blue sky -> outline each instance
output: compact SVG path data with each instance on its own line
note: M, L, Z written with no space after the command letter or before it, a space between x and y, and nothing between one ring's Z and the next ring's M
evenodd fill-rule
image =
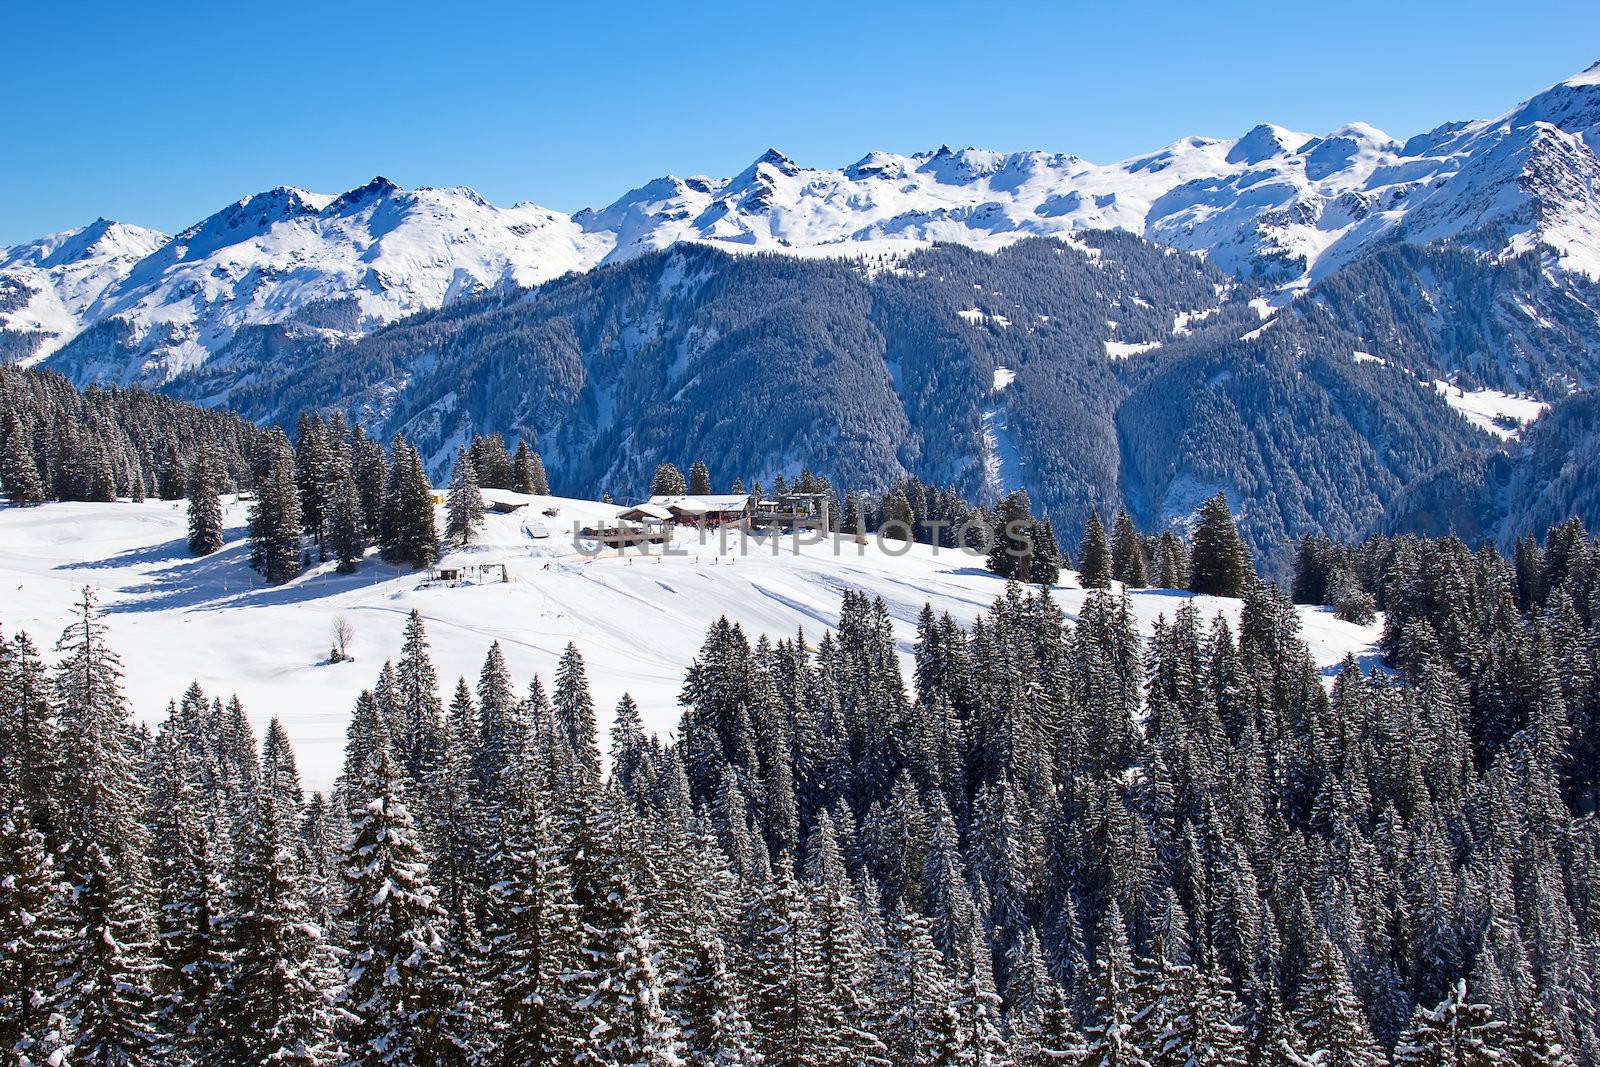
M1600 59L1600 4L1590 2L1281 4L828 2L575 5L119 3L26 0L5 14L8 40L0 66L0 246L104 216L173 231L250 192L285 183L336 193L382 173L406 186L469 184L497 204L529 199L564 211L605 203L659 173L734 173L771 144L807 165L842 166L873 148L910 152L942 144L1069 151L1100 162L1125 157L1194 133L1234 137L1262 119L1317 133L1358 118L1402 137L1451 119L1488 116Z

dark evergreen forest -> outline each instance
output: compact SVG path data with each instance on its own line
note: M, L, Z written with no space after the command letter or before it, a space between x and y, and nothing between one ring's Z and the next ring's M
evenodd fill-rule
M1287 576L1288 546L1306 532L1353 540L1374 531L1404 491L1444 465L1493 463L1501 442L1464 422L1435 392L1434 379L1557 398L1600 382L1596 286L1576 278L1552 285L1534 253L1504 259L1452 246L1381 248L1326 278L1263 325L1250 283L1123 232L1083 232L1069 242L1032 238L993 254L939 245L897 261L856 263L728 253L683 245L523 291L487 294L350 339L294 324L250 328L166 390L189 401L224 404L258 422L293 421L301 411L336 412L383 441L404 432L435 479L446 477L459 436L497 432L541 449L558 494L629 498L659 464L703 461L723 478L770 482L803 470L877 497L910 477L985 504L1020 486L1062 530L1126 506L1143 529L1180 521L1219 489L1236 504L1245 540L1273 575ZM1017 461L995 485L985 432L1004 424ZM68 372L88 374L97 363L69 347L55 359ZM1458 534L1493 501L1452 512ZM1586 513L1572 504L1520 531ZM1107 344L1152 348L1120 359ZM1384 362L1356 362L1355 351L1377 354Z
M419 616L351 711L344 774L332 794L304 794L287 738L275 722L257 739L239 702L190 686L155 729L135 724L91 593L49 656L22 632L0 641L0 1035L13 1062L120 1064L1318 1064L1594 1064L1600 1061L1600 541L1570 522L1512 555L1417 537L1300 545L1295 597L1317 601L1339 586L1370 590L1386 613L1383 663L1347 663L1325 679L1301 642L1289 597L1251 580L1236 626L1181 599L1144 642L1117 594L1093 593L1076 618L1015 582L971 625L923 612L911 678L903 677L884 604L847 591L836 631L766 637L717 622L683 681L680 722L670 737L649 736L631 699L617 707L604 758L581 651L570 646L553 678L511 679L496 645L474 681L438 678Z

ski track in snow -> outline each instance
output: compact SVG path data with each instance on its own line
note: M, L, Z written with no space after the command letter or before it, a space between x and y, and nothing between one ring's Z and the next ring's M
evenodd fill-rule
M184 502L52 503L28 509L0 505L0 625L7 636L23 629L46 651L69 620L76 593L83 584L97 588L134 713L154 723L193 679L211 695L239 694L260 737L273 715L280 718L296 748L300 772L309 789L328 789L341 768L346 722L358 692L372 685L383 662L397 656L406 616L415 607L424 617L444 700L460 675L473 684L490 643L499 640L520 692L537 671L549 685L556 663L569 641L583 652L606 738L611 711L625 691L638 701L648 729L666 733L676 729L681 681L710 624L725 614L751 637L789 638L802 629L811 643L837 621L840 595L849 587L885 598L908 678L916 621L924 602L970 625L1005 588L973 555L915 545L806 544L793 556L794 539L750 539L745 556L681 530L671 557L582 556L571 543L571 525L615 514L618 508L591 502L534 497L526 513L488 514L479 544L449 553L450 560L504 561L515 579L508 584L423 587L422 575L370 558L355 575L341 575L324 563L284 586L268 587L247 567L246 504L227 499L227 541L220 553L199 559L187 555ZM1317 609L1301 608L1302 634L1326 674L1348 653L1375 663L1377 627L1352 627ZM1145 589L1130 594L1139 627L1147 634L1158 615L1171 616L1186 593ZM342 615L354 623L353 663L327 664L331 624ZM1075 619L1085 595L1068 571L1055 594L1066 617ZM522 516L557 506L548 540L529 539ZM1203 616L1238 613L1238 602L1200 597Z

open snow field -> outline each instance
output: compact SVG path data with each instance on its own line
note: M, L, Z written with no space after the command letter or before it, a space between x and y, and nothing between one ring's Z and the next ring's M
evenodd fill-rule
M480 543L446 558L507 563L509 583L424 586L425 574L389 566L373 556L352 576L323 563L284 586L269 587L247 566L246 505L226 497L227 543L218 554L200 559L188 555L185 502L51 503L28 509L0 505L0 625L7 635L26 629L48 657L83 584L98 590L115 647L125 663L127 692L139 717L157 722L192 679L212 695L240 695L259 734L278 715L294 743L306 787L326 790L339 772L346 719L359 691L372 684L383 661L397 655L406 616L415 607L424 617L445 701L459 674L473 683L490 643L499 640L519 688L537 671L549 683L557 659L570 640L585 657L605 736L610 712L625 690L638 700L648 728L664 732L676 728L681 680L710 623L725 613L751 636L805 633L813 640L836 622L841 591L855 587L886 599L908 669L917 616L925 602L970 624L1004 588L976 556L891 541L858 546L848 541L800 546L785 537L776 556L768 539L701 544L697 533L681 530L669 556L585 556L573 543L573 524L608 517L620 509L592 502L537 497L517 514L488 514ZM1324 611L1302 607L1303 634L1324 669L1337 664L1348 651L1370 660L1377 631L1340 622ZM1146 589L1131 595L1143 631L1189 594ZM333 621L341 616L354 625L353 662L327 663ZM1072 573L1064 572L1057 600L1071 617L1085 598ZM1237 613L1237 601L1201 597L1204 614Z

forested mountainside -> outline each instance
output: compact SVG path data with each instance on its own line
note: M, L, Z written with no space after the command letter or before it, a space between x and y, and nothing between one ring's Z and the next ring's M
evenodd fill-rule
M1312 291L1310 303L1342 328L1370 345L1364 351L1428 378L1449 380L1467 389L1482 387L1557 400L1578 385L1600 384L1600 284L1582 275L1552 272L1538 251L1507 257L1489 257L1459 245L1420 246L1393 241L1328 277Z
M577 493L637 494L658 462L703 459L724 478L759 479L809 466L841 485L882 488L910 471L978 497L987 487L984 413L1016 402L1038 425L1085 418L1069 436L1083 444L1085 478L1063 473L1089 501L1115 499L1116 446L1109 418L1121 391L1106 344L1151 345L1171 337L1174 322L1227 308L1231 321L1256 319L1226 277L1201 262L1117 233L1088 235L1079 243L1027 241L992 256L956 246L940 247L876 272L845 262L738 256L689 245L539 287L418 317L346 345L261 330L168 387L179 396L229 405L255 420L281 418L305 407L350 406L361 421L406 432L436 469L462 432L490 427L539 441L557 489Z
M1222 488L1236 504L1245 535L1268 565L1284 563L1289 542L1305 531L1359 537L1403 488L1445 460L1496 446L1439 400L1432 379L1458 375L1469 384L1556 374L1587 381L1595 348L1582 333L1583 305L1514 333L1491 321L1480 337L1421 316L1415 278L1425 274L1440 291L1468 290L1489 267L1480 254L1456 248L1393 251L1395 265L1326 284L1263 322L1254 291L1194 258L1113 231L1062 241L1035 238L992 254L946 245L881 264L738 255L687 245L514 294L467 301L346 342L282 326L246 330L207 364L166 387L179 397L228 405L256 421L287 420L306 408L341 409L379 438L404 430L439 477L462 435L492 431L538 441L558 492L636 496L658 463L703 460L722 478L765 479L810 468L842 487L881 491L909 474L981 501L1021 486L1065 529L1079 529L1092 507L1111 514L1125 498L1142 527L1185 522L1199 502ZM1556 300L1531 259L1503 275L1500 302ZM1456 319L1484 310L1465 296L1449 309Z
M266 432L254 424L230 412L200 408L146 390L92 387L81 391L57 373L0 366L0 479L13 503L45 498L110 501L118 497L179 499L186 495L190 471L203 454L218 464L229 483L241 486L253 484L251 463ZM38 492L29 493L18 487L37 482Z
M1445 464L1395 498L1380 526L1391 532L1413 531L1433 535L1450 532L1470 541L1485 537L1507 547L1523 531L1546 528L1567 515L1575 515L1591 526L1600 521L1600 392L1588 389L1555 404L1510 451L1472 452Z
M886 603L847 589L836 631L767 639L717 621L685 676L675 738L648 737L631 697L618 704L603 762L589 668L570 643L549 680L512 678L499 643L487 648L476 684L439 678L422 616L411 612L400 650L353 704L338 787L306 796L287 734L275 717L258 745L242 705L190 685L157 730L135 728L121 685L121 663L89 591L49 663L24 632L0 642L0 1039L28 1063L554 1064L821 1067L876 1065L1347 1067L1591 1067L1600 1062L1600 840L1593 815L1600 800L1600 542L1571 522L1513 561L1455 540L1380 539L1337 551L1379 595L1391 673L1346 661L1328 686L1297 632L1299 615L1275 588L1252 583L1235 626L1181 601L1143 645L1124 596L1094 591L1069 622L1050 594L1011 584L970 627L925 609L917 623L913 673L903 676Z

